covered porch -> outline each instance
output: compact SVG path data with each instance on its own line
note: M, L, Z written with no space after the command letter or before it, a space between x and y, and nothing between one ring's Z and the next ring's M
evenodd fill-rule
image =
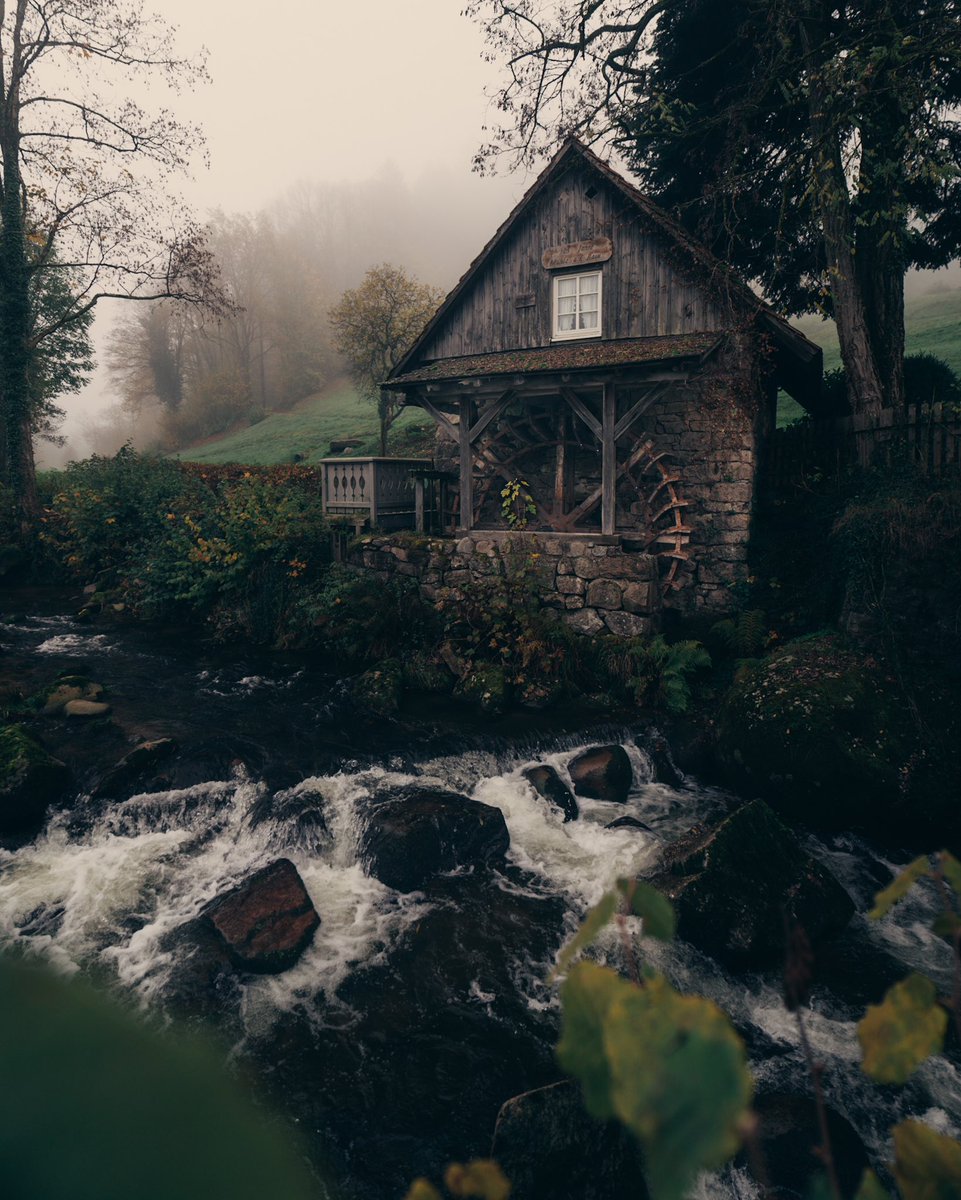
M678 460L652 433L643 418L671 393L680 393L720 346L721 336L715 333L566 346L439 361L390 381L391 389L404 392L404 404L420 406L431 415L453 451L450 464L459 476L455 497L456 533L510 526L503 488L520 483L535 512L524 511L523 528L548 536L605 538L671 560L673 568L686 559L690 531Z

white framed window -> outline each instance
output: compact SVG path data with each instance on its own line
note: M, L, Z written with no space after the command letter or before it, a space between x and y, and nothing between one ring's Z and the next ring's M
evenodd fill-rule
M601 297L602 283L600 270L567 275L556 275L553 280L553 304L552 339L559 340L599 337L601 333Z

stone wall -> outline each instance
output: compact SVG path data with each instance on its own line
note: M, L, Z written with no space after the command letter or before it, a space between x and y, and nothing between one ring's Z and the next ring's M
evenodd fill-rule
M622 550L619 539L584 536L559 537L555 535L479 531L457 538L426 537L407 534L365 536L353 544L347 562L386 580L399 576L416 580L425 599L434 600L447 590L468 586L472 578L503 571L506 551L534 556L543 579L543 599L577 632L589 635L607 632L626 638L658 629L661 603L656 561L649 555Z

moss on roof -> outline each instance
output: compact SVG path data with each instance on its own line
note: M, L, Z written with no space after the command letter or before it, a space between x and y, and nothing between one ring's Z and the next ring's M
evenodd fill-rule
M525 350L519 350L438 360L389 380L389 386L399 388L412 384L493 375L542 373L650 363L704 356L717 345L723 334L714 332L606 341L596 340Z

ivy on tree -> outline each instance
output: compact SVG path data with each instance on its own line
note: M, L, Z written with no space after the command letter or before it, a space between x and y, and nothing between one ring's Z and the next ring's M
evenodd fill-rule
M63 331L79 328L101 298L145 299L168 296L193 302L224 303L202 229L186 220L172 198L165 200L165 178L185 169L201 143L199 130L176 120L167 109L150 112L130 98L130 79L159 80L172 90L205 78L203 59L185 59L175 51L171 29L161 20L145 13L140 0L0 0L0 436L4 482L13 491L23 537L33 535L37 504L32 438L35 427L37 362ZM39 313L30 297L39 291L60 301Z

